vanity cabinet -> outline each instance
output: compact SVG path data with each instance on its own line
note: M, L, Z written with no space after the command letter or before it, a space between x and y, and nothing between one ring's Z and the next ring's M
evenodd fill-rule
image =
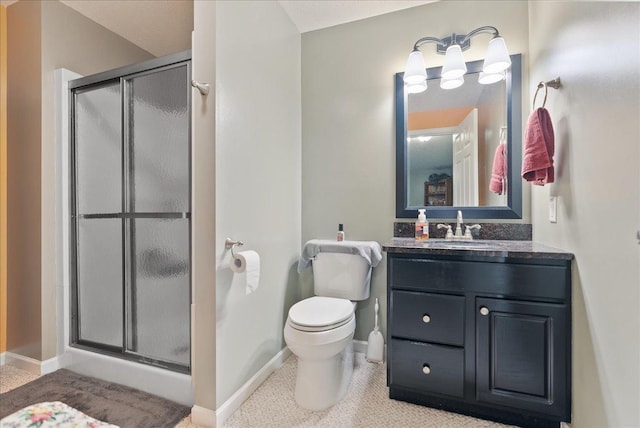
M532 257L518 258L484 256L396 253L388 252L388 387L392 398L521 426L556 427L563 421L570 422L571 396L571 323L570 260Z

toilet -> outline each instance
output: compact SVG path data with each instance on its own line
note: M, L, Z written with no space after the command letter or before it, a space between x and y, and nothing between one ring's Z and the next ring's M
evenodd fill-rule
M372 267L376 266L382 258L380 246L377 242L361 241L345 241L341 242L312 240L305 245L299 266L299 272L309 260L313 267L314 289L315 296L302 300L291 307L284 329L284 338L289 349L298 357L295 392L295 400L300 407L310 410L323 410L332 406L342 399L346 392L350 382L353 370L354 356L352 343L356 325L355 312L357 302L369 299Z

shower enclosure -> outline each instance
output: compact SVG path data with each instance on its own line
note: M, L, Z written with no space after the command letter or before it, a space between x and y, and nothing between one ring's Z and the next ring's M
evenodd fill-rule
M191 237L190 51L69 81L71 117L70 261L71 293L70 346L185 373L190 373Z

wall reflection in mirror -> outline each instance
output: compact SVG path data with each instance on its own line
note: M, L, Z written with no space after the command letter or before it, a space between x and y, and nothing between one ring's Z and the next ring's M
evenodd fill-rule
M457 209L464 208L465 219L491 219L522 218L522 185L520 177L522 128L521 55L511 55L512 66L497 79L486 81L482 71L482 60L466 63L468 72L462 76L463 84L449 89L444 89L450 82L440 82L441 66L427 69L427 90L419 93L409 93L403 80L403 73L396 74L396 217L401 218L414 218L417 208L426 207L428 218L456 218ZM497 180L495 174L500 169ZM502 162L495 162L499 157Z

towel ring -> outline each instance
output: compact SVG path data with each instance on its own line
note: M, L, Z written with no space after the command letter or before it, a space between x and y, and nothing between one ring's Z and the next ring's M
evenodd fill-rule
M537 87L536 91L534 95L533 104L532 106L534 111L535 109L536 100L539 90L544 87L545 91L544 93L544 97L542 105L542 109L543 108L545 107L548 93L548 87L546 82L540 82Z
M548 93L548 87L555 89L559 89L561 85L560 77L545 82L541 81L537 86L533 101L533 110L535 110L535 103L537 95L539 90L544 87L545 91L542 107L543 108L545 107Z

